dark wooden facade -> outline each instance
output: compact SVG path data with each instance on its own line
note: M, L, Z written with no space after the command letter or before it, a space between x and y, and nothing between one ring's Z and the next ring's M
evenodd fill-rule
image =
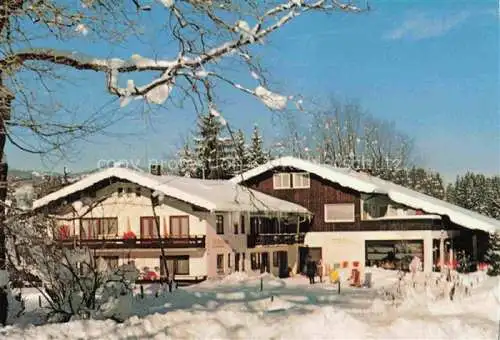
M310 174L310 188L299 189L295 188L289 189L281 189L275 190L273 184L273 174L277 172L300 172L300 170L275 168L271 171L267 171L244 182L243 184L251 188L278 198L301 205L306 208L315 215L309 224L309 229L300 231L331 231L351 229L359 229L361 220L360 197L360 193L348 188L343 187L337 184L333 183L313 174ZM355 207L355 219L354 223L329 223L325 222L324 213L324 204L334 204L336 203L354 203Z
M302 189L298 188L286 189L279 189L275 190L273 186L273 174L277 172L301 172L301 170L290 168L276 168L271 171L266 172L247 180L243 184L251 188L281 199L302 205L314 214L312 219L305 230L301 228L301 231L318 231L322 232L343 231L381 231L404 230L439 230L444 228L440 219L403 219L361 220L361 194L349 188L343 187L337 184L324 179L314 174L310 174L310 187ZM354 203L355 213L355 217L354 222L341 222L333 223L325 222L324 209L325 204L334 204L337 203Z

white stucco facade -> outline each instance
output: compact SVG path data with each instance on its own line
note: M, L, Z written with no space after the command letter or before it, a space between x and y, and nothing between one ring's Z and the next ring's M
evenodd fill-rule
M297 263L297 246L275 246L247 248L247 236L250 231L250 214L246 212L210 212L173 198L164 197L153 210L150 197L151 191L138 185L124 182L117 182L91 193L93 198L83 197L74 201L69 201L58 210L58 225L65 225L69 230L70 237L77 238L81 235L81 220L89 218L117 218L117 233L96 235L97 239L122 239L125 233L132 232L139 239L143 238L141 234L141 218L157 216L162 237L172 236L170 226L171 217L187 216L190 234L181 236L205 236L205 248L165 248L166 258L189 256L189 274L175 274L178 279L213 277L229 274L237 269L247 271L251 270L252 253L269 253L269 271L278 276L279 267L273 265L273 251L288 251L288 263L291 268ZM153 271L160 275L161 250L157 248L133 248L121 247L117 249L103 249L93 249L95 257L118 258L118 264L124 264L132 261L141 272ZM224 233L217 234L217 216L222 216ZM222 256L223 261L218 263L218 256Z
M336 263L341 263L346 260L351 267L353 261L358 261L361 271L364 272L365 264L366 241L377 241L381 240L386 241L392 240L397 241L423 241L423 268L425 272L431 272L433 267L433 241L442 237L445 239L456 236L453 231L434 231L428 230L406 231L402 230L400 231L370 231L364 232L360 231L346 232L310 232L306 234L305 242L305 246L316 248L321 248L322 259L324 264L333 266Z

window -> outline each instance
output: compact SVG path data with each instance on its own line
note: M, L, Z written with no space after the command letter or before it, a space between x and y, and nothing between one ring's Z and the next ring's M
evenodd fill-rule
M250 254L251 270L259 270L261 267L261 258L260 253L252 253Z
M293 173L293 178L292 184L293 188L309 188L310 186L310 177L309 173L304 173Z
M290 174L288 173L275 173L273 176L273 185L274 189L290 189L291 187Z
M274 267L278 267L279 265L279 263L278 252L273 252L273 265Z
M170 235L173 236L188 236L189 234L189 216L170 216Z
M379 218L383 217L388 213L389 207L388 205L382 202L378 202L375 200L364 201L363 207L364 213L369 215L369 217L374 218Z
M287 251L275 251L277 252L273 252L273 266L275 267L286 266L288 261L288 255Z
M246 253L242 253L242 263L241 265L242 271L245 271L245 267Z
M245 228L245 216L246 215L242 214L240 216L240 230L241 228L240 232L241 234L245 234L246 233Z
M224 234L224 219L223 215L216 215L216 230L217 234Z
M228 268L231 268L231 253L228 253L228 262L227 260L228 264Z
M189 275L189 256L185 255L180 256L167 256L166 258L169 275ZM162 257L160 257L160 276L166 276L166 274L164 266L164 262Z
M140 228L141 238L143 239L158 238L158 229L160 226L160 220L158 216L156 216L156 222L155 224L155 219L152 215L148 217L140 217Z
M81 239L96 239L110 237L110 236L115 237L118 235L118 218L82 218L81 222L80 235Z
M218 254L217 257L217 273L223 273L224 271L224 255L222 254Z
M234 225L234 234L238 234L239 227L237 222L234 222L233 227Z
M324 214L325 222L354 222L354 204L350 203L345 204L344 203L340 204L324 204Z

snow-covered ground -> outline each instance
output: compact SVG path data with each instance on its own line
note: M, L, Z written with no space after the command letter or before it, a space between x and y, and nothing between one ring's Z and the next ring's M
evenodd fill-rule
M500 295L499 278L486 277L483 273L470 274L460 279L465 284L456 290L453 301L439 295L448 291L430 278L410 282L407 274L406 283L399 286L397 272L373 269L373 288L359 288L343 287L340 296L334 287L328 283L309 285L304 277L278 279L267 275L263 276L263 292L260 291L260 276L248 276L241 274L234 274L222 280L206 282L169 293L160 292L156 295L157 286L146 286L144 299L135 298L132 307L135 315L121 324L113 321L77 320L62 324L10 326L0 330L0 337L8 339L238 339L399 339L496 339L499 327ZM38 298L32 293L27 302L27 309L33 309L38 306ZM35 312L26 314L32 318Z

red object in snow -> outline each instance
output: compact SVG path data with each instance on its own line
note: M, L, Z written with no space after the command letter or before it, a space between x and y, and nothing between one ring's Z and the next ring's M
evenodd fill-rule
M351 272L351 280L352 278L351 286L354 286L359 287L360 285L360 271L358 270L359 269L353 268Z
M483 262L482 262L478 264L478 270L483 271L487 270L488 268L488 264Z
M159 278L157 273L153 271L148 271L143 275L143 279L149 281L157 280Z
M458 261L455 259L454 258L451 262L450 260L449 267L452 269L456 269L458 265Z
M136 236L134 232L132 231L128 231L123 234L123 239L136 239Z

